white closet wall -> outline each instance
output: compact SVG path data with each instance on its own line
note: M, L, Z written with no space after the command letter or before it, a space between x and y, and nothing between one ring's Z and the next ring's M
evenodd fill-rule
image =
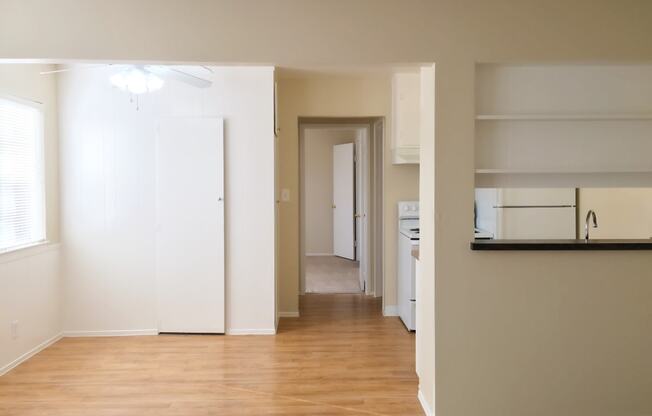
M273 67L213 67L212 88L201 90L169 80L161 91L140 96L138 103L130 101L129 95L111 87L108 79L112 68L72 71L60 76L61 183L62 270L64 281L64 328L68 334L90 335L154 333L157 329L155 261L155 129L159 118L169 116L208 116L225 118L226 330L232 333L270 333L274 331L274 148L273 125Z

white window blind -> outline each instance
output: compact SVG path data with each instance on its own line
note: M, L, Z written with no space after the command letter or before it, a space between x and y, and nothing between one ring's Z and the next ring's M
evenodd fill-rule
M45 211L43 153L43 118L41 108L37 105L9 98L0 97L0 252L8 251L40 242L45 240Z

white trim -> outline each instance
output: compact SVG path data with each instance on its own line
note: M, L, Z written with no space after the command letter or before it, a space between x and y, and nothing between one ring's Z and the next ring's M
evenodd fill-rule
M58 249L61 245L58 243L51 243L47 240L16 248L8 251L0 252L0 264L7 263L38 255L45 252Z
M336 256L332 253L306 253L305 256Z
M64 331L63 336L66 337L106 337L129 336L147 336L158 335L159 333L158 329L135 329L131 330L111 330L89 331Z
M383 310L383 314L385 317L398 316L399 316L398 311L398 306L396 305L386 305Z
M418 394L418 399L421 406L426 416L434 416L434 413L427 402L420 388L419 387Z
M15 101L15 102L38 109L38 110L43 111L44 106L43 102L28 98L2 93L4 94L0 94L0 98L7 100Z
M227 329L226 335L276 335L276 328L266 329Z
M38 345L27 352L23 354L13 361L1 368L0 369L0 376L3 376L16 367L29 359L43 350L52 345L61 339L64 336L60 333Z
M281 318L296 318L300 317L299 311L287 311L285 312L278 312L278 317Z

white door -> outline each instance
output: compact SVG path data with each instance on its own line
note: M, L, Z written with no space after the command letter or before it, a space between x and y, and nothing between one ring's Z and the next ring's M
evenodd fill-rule
M335 255L341 257L353 260L355 259L355 249L354 245L355 231L355 222L354 213L355 206L354 143L348 143L333 146L333 250Z
M225 326L224 309L224 276L223 133L223 120L218 118L169 118L160 123L157 140L156 181L157 224L156 247L156 266L159 332L208 333L224 333Z

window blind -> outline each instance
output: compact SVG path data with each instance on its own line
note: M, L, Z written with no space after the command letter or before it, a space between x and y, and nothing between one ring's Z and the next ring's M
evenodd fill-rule
M37 105L9 98L0 97L0 252L8 251L45 240L45 212L43 154L43 118L41 109Z

